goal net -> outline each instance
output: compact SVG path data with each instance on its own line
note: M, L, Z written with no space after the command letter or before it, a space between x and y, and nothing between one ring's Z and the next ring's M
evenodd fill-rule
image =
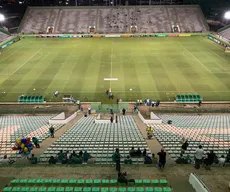
M226 47L225 51L226 53L230 53L230 47Z

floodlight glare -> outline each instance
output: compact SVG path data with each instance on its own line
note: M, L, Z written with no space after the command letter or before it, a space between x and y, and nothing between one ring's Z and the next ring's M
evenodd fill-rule
M225 19L230 20L230 11L227 11L224 16Z
M5 20L5 16L2 14L0 14L0 22L1 22Z

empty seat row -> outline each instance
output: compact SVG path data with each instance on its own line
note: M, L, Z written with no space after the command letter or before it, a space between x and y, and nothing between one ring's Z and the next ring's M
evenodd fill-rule
M116 185L118 184L116 179L76 179L78 180L74 179L15 179L10 182L11 187L12 186L16 186L20 185L25 186L32 186L36 185L41 186L48 185L46 186L53 185L61 185L67 186L65 185L78 186L88 186L86 187L93 186L111 186ZM133 183L129 183L136 186L167 186L167 182L168 183L166 179L151 179L153 180L147 179L137 179L135 180L135 184Z
M85 188L79 187L36 187L7 187L3 189L3 192L172 192L172 189L169 187L127 187L129 188L123 187L111 187L109 188L105 187L101 188L97 187L90 188L92 187L83 187Z

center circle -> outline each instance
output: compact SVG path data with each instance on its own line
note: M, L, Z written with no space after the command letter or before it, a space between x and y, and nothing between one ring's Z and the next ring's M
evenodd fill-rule
M95 62L108 64L109 63L121 63L131 61L132 58L131 54L126 54L119 52L104 50L100 50L92 54L91 59L95 61Z

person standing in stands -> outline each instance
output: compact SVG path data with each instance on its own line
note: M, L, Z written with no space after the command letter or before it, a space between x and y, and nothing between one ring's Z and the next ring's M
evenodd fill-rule
M53 139L54 137L54 129L52 125L49 129L50 133L50 135Z
M181 151L181 155L183 155L187 149L189 145L188 142L188 140L184 140L186 141L182 144Z
M113 158L116 164L116 169L119 173L120 171L120 160L121 156L119 152L119 150L117 147L116 150L113 156Z
M36 147L36 148L40 148L39 141L36 137L33 137L32 140L33 142Z
M87 164L88 161L90 157L90 155L86 150L83 154L83 164Z
M195 153L195 166L193 166L197 169L200 169L200 166L202 162L202 157L203 159L204 152L201 145L199 145L199 146Z
M158 165L160 169L164 169L164 167L166 163L166 152L164 152L164 149L161 149L161 152L158 152L157 155L159 156L159 160Z
M122 110L123 115L125 115L126 111L126 109L124 107Z

